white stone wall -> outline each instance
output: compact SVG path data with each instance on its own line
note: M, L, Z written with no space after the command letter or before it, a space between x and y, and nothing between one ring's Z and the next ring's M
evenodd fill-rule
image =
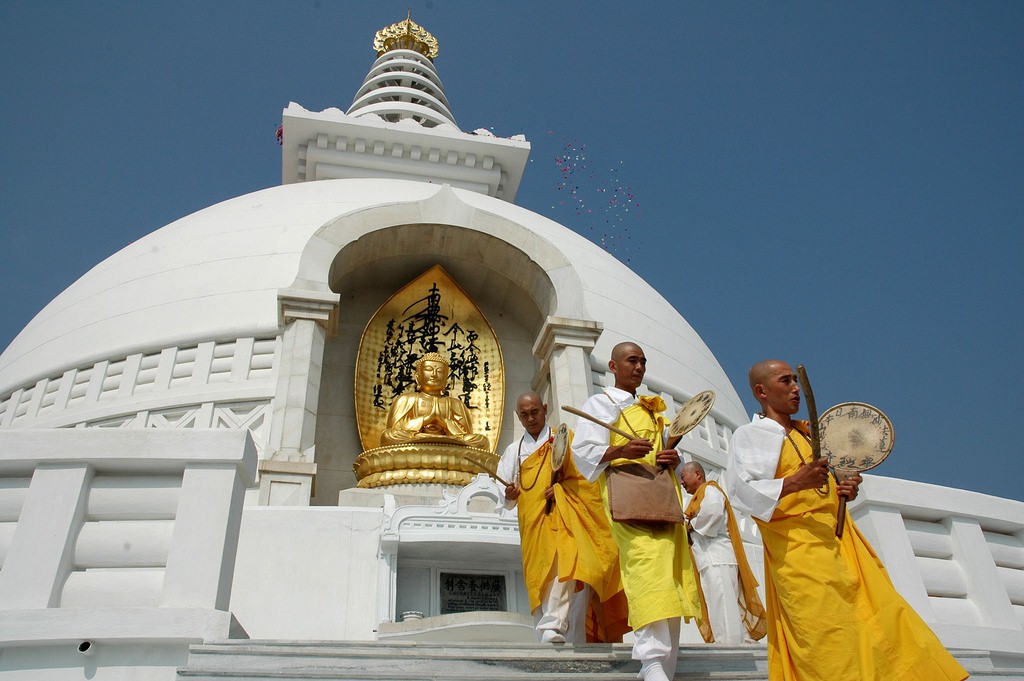
M341 640L377 640L379 624L395 621L403 610L419 610L429 617L439 615L437 570L505 574L509 601L518 612L528 614L528 601L523 583L516 512L496 508L498 492L495 482L481 475L473 483L438 498L438 490L420 486L396 486L392 491L347 489L342 507L248 507L244 510L230 611L252 639Z
M0 630L0 678L66 678L78 668L92 679L174 678L174 667L185 659L188 643L229 636L232 629L229 602L244 490L255 481L256 450L247 432L76 429L34 430L0 431ZM152 657L140 657L140 644L153 650ZM139 665L138 674L128 674L124 665Z
M495 511L480 495L490 483L480 480L446 501L396 505L394 500L374 504L353 497L387 497L374 490L349 490L343 507L296 509L255 507L246 509L231 609L252 636L261 638L363 640L376 638L379 627L404 609L417 609L429 616L438 614L432 604L437 586L432 576L446 560L486 572L511 569L510 594L521 579L515 516ZM1024 503L976 493L869 475L850 511L882 559L897 588L949 647L992 651L996 657L1024 658ZM752 522L742 520L749 562L759 579L762 575L762 551ZM700 643L696 630L686 626L682 635L684 643ZM419 586L401 583L401 579L419 580Z
M250 638L325 640L374 640L377 627L377 563L381 522L381 509L367 508L251 506L244 510L230 609Z
M1024 658L1024 502L928 484L867 475L859 497L851 506L852 516L883 561L897 589L931 626L948 647L979 649Z
M490 572L500 567L514 571L513 582L520 579L514 517L493 510L486 479L456 497L398 505L384 493L357 490L379 501L349 499L343 507L241 507L243 481L251 485L256 453L243 432L179 431L121 431L64 429L55 431L8 431L0 435L0 678L55 679L74 667L97 679L160 679L183 661L188 642L226 638L233 635L292 640L368 640L416 594L400 585L403 567L432 570L446 560ZM856 520L885 563L897 587L949 647L989 650L996 656L1024 658L1024 503L970 492L868 475L860 498L850 506ZM747 545L754 572L761 573L759 546ZM83 641L93 642L95 654L87 658L74 650ZM437 590L429 579L419 589Z

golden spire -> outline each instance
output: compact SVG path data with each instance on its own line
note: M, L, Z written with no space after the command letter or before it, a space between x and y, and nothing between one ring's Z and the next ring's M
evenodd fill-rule
M406 20L401 21L379 30L375 35L373 47L377 52L378 57L389 51L399 49L407 49L415 51L425 56L432 61L438 55L438 41L425 29L411 20L411 8Z

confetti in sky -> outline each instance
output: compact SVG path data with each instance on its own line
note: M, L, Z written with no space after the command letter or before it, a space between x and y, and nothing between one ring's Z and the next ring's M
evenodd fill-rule
M555 201L552 207L557 219L593 241L628 264L643 249L636 229L640 214L640 203L632 187L623 178L623 160L609 164L589 155L586 143L576 138L561 137L561 147L552 158L559 171ZM556 132L548 131L549 138L556 138Z

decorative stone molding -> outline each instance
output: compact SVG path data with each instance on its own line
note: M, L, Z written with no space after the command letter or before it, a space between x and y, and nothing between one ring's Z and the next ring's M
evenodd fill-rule
M292 102L282 115L284 140L282 179L284 183L330 179L377 177L418 180L443 183L512 202L515 198L530 151L530 144L522 139L508 139L462 132L428 106L406 103L398 105L414 115L431 121L436 127L424 127L412 121L386 122L379 117L394 114L394 102L378 102L362 108L357 115L349 115L336 111L311 112Z
M1017 611L1024 600L1024 502L921 483L866 475L857 499L848 506L855 521L883 562L898 591L924 619L947 647L980 649L1017 657L1024 651L1024 629Z
M434 505L408 505L396 507L392 496L391 503L385 502L381 540L382 552L397 552L399 543L413 541L443 541L447 539L459 542L476 541L493 542L519 545L518 517L516 511L498 507L503 496L497 482L481 472L470 483L459 489L457 494L447 489L443 491L443 499ZM491 503L487 513L474 509L478 497L487 498Z
M263 460L259 462L260 482L259 504L269 506L308 506L311 498L315 493L315 478L317 467L315 463L297 461Z
M591 395L590 354L603 330L603 325L597 321L580 320L549 316L539 334L533 348L533 354L541 359L541 365L533 383L533 388L542 393L545 387L550 386L550 412L557 421L561 418L560 409L562 405L580 405Z
M515 509L505 509L500 502L503 497L496 481L482 473L455 493L445 489L441 500L433 505L410 504L399 506L394 495L384 494L378 569L378 618L380 622L392 622L397 601L399 557L403 548L424 542L446 544L445 554L436 556L436 561L460 561L479 554L491 556L495 571L506 571L510 575L521 572L518 517ZM495 545L505 546L507 555L500 558ZM481 545L490 546L489 550L480 552Z
M283 327L281 354L273 403L273 412L268 443L271 460L312 463L317 411L320 389L324 344L327 336L337 332L338 293L290 289L281 289L278 295L281 323ZM261 498L265 497L268 503L277 496L271 495L268 486ZM299 483L299 489L311 491L312 482L307 486ZM296 497L288 493L289 505L293 505ZM315 466L308 474L315 474Z
M580 320L549 316L539 334L533 348L534 355L543 359L560 347L578 347L590 352L595 346L603 330L603 326L600 322L588 320Z
M337 334L337 323L339 294L331 292L322 292L294 289L279 289L278 296L280 311L280 323L282 327L301 319L310 320L323 327L327 331L329 338Z
M0 574L0 631L13 610L23 621L77 608L71 605L117 597L116 607L132 607L154 613L167 607L227 612L245 488L253 483L257 454L248 433L205 431L120 431L55 429L26 429L0 433L0 450L10 453L0 464L0 478L20 480L30 476L31 484L20 492L21 506ZM122 630L118 636L128 639L139 634Z
M68 369L59 375L40 380L31 387L17 390L0 403L0 428L45 428L105 426L112 422L133 423L132 427L163 427L162 423L150 423L146 415L185 409L244 402L267 403L273 394L272 378L278 342L276 338L246 337L228 341L209 341L189 346L175 346L98 362L90 366ZM223 427L215 423L190 427Z

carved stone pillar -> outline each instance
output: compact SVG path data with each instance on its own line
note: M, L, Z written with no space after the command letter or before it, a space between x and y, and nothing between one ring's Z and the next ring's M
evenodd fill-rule
M579 320L557 317L548 317L534 345L533 354L541 359L541 367L534 381L534 388L541 393L546 387L550 387L549 414L553 421L561 422L561 405L580 406L591 395L591 383L590 354L603 330L603 325L595 321Z
M282 289L278 295L283 332L280 365L278 369L270 432L267 446L268 458L260 462L260 503L268 505L307 505L314 492L314 441L324 347L327 337L336 334L338 301L338 294L288 289Z

